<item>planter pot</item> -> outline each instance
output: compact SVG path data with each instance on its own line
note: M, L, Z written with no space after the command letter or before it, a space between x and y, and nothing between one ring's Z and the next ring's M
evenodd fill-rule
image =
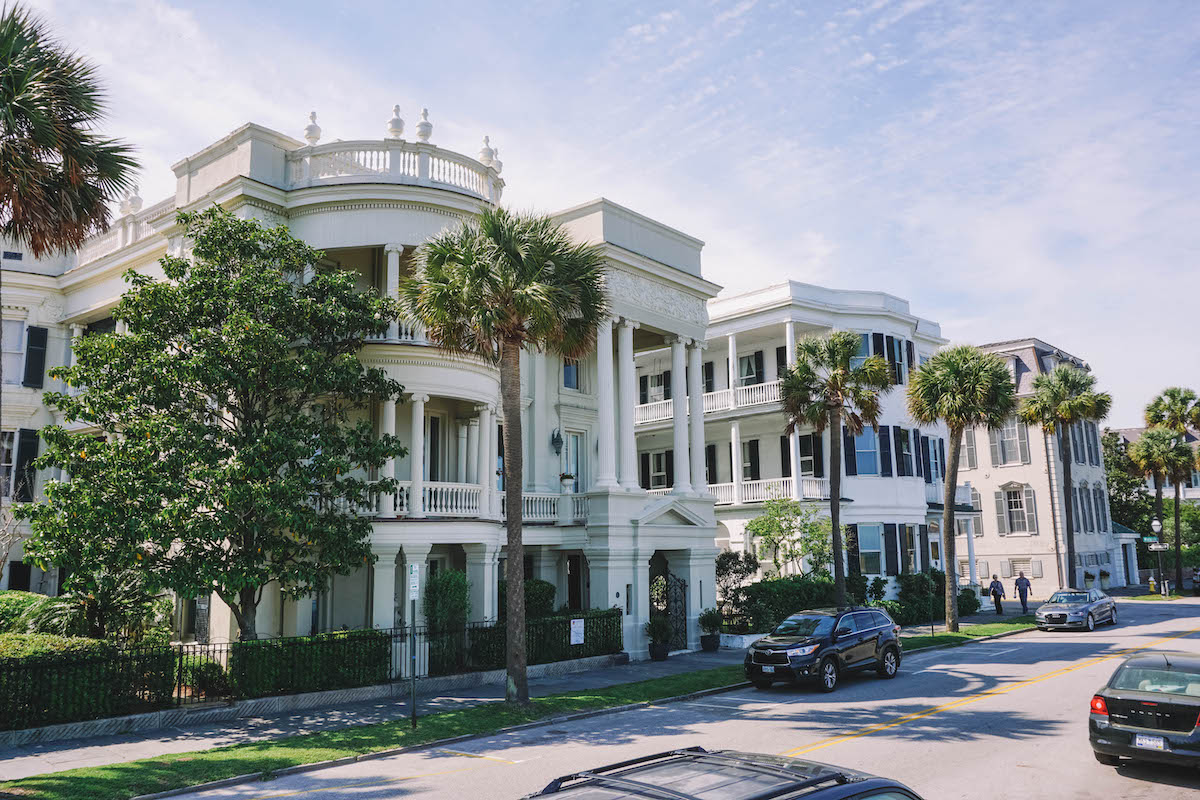
M662 661L667 660L670 648L669 644L663 643L649 643L649 653L652 661Z
M1100 581L1100 587L1106 590L1110 588L1110 578L1107 576L1101 576Z
M714 652L719 649L721 641L721 636L718 632L717 634L705 634L700 637L701 646L703 651L708 652Z

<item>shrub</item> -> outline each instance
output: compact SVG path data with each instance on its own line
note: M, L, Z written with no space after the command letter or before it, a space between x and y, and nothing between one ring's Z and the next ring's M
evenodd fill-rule
M623 611L615 609L579 611L560 610L559 614L529 620L527 628L527 658L530 665L548 663L606 654L620 653L623 648ZM460 658L461 671L474 671L504 668L506 656L506 631L504 622L491 626L469 628L466 633L466 655ZM570 620L584 618L584 644L570 645ZM455 639L456 646L461 646L462 638Z
M855 572L846 576L847 595L850 602L855 605L865 605L867 601L867 589L868 585L866 577L863 574Z
M957 609L959 617L968 616L977 613L981 605L981 601L973 590L969 588L965 588L960 590L957 600Z
M723 617L719 610L715 608L710 608L701 612L698 618L698 623L701 629L707 634L719 634L723 623Z
M882 600L877 603L872 604L886 611L897 624L901 624L900 619L902 612L900 603L894 600Z
M374 630L354 630L320 634L313 636L236 642L231 646L228 674L234 695L239 698L248 698L374 685L390 679L392 640L390 633Z
M669 644L674 634L674 628L670 620L666 615L660 616L652 616L648 622L644 625L644 632L652 644Z
M719 598L718 605L723 612L735 612L740 589L747 579L754 575L759 570L759 562L753 553L724 550L717 555L715 562L715 574L717 591Z
M772 629L788 616L803 610L832 606L834 602L833 580L825 576L808 574L788 576L760 581L744 587L740 590L740 605L747 617L752 632L764 632Z
M886 597L888 586L888 582L886 578L876 576L871 582L866 592L868 602L872 605L878 605Z
M554 603L556 588L554 584L540 579L529 579L524 582L525 610L526 619L533 619L554 614ZM507 609L506 594L506 581L499 581L499 594L498 617L505 618Z
M25 617L29 609L46 600L46 596L30 592L15 590L0 591L0 634L7 633L21 633L27 631Z
M202 655L185 653L181 657L181 664L179 670L180 684L185 687L191 687L195 694L211 698L229 694L231 689L227 672L221 663Z

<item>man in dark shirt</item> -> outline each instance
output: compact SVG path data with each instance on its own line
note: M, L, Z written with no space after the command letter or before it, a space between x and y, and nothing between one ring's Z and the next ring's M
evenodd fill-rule
M996 614L1003 615L1001 600L1005 595L1004 589L1002 584L999 580L997 575L993 574L993 579L989 587L989 593L992 597L994 602Z
M1031 588L1031 583L1028 578L1024 575L1023 571L1019 571L1019 575L1015 582L1015 588L1021 602L1023 614L1028 614L1028 599Z

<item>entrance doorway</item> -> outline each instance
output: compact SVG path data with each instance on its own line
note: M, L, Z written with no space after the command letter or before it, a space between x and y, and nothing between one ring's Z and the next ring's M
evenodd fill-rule
M672 636L669 647L673 650L682 650L687 648L687 582L671 572L665 554L661 551L656 551L650 561L649 580L650 614L652 618L664 616L671 622Z

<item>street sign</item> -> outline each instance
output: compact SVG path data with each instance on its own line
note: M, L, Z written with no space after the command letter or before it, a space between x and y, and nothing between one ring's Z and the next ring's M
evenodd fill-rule
M409 566L409 582L408 599L414 601L419 600L419 564L412 562Z
M1159 541L1158 537L1153 535L1143 535L1142 540L1145 543L1155 543Z
M1168 543L1162 543L1158 541L1148 544L1148 549L1153 552L1158 552L1167 551L1171 548Z

